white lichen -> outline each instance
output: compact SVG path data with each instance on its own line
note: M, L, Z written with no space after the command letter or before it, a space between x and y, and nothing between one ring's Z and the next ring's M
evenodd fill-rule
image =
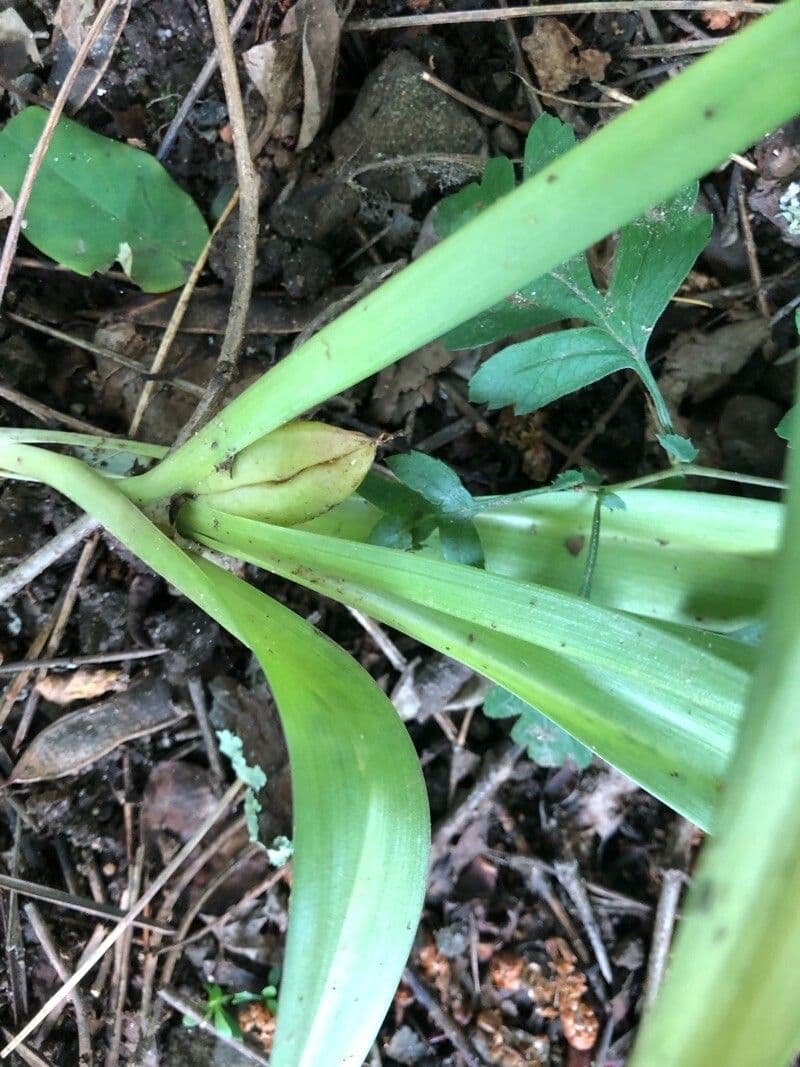
M787 188L781 197L779 203L779 213L786 220L789 233L800 236L800 183L792 182Z

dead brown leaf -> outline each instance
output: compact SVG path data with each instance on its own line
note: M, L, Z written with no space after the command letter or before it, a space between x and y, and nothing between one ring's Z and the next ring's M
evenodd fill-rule
M701 12L701 19L710 30L714 31L735 30L739 25L741 21L740 14L726 10L723 6L718 9Z
M314 139L326 117L331 103L335 71L338 61L342 22L337 12L335 0L299 0L285 16L281 29L282 33L300 33L302 44L303 95L304 99L302 120L297 145L298 149L306 148Z
M59 705L66 705L76 701L94 699L110 692L121 692L127 688L128 680L126 673L120 667L106 669L79 669L66 674L52 674L46 675L36 683L36 689L44 698Z
M166 681L147 678L121 695L65 715L38 734L18 761L5 785L56 779L77 773L126 742L173 724L184 716L172 703Z
M435 385L435 375L449 366L457 354L436 342L432 342L380 372L373 390L372 409L376 418L383 424L399 425L410 412L433 400Z
M266 125L271 131L288 112L301 105L302 113L296 147L301 150L311 145L326 118L331 104L335 72L338 61L342 22L337 12L335 0L298 0L283 18L278 37L245 51L243 58L248 75L267 105Z
M550 938L545 943L553 974L552 978L545 978L533 964L530 969L531 981L530 991L540 1013L546 1018L559 1017L566 1041L575 1049L585 1051L594 1047L599 1029L599 1022L594 1011L584 998L588 988L587 978L583 972L577 969L577 959L564 938Z
M297 106L301 98L300 71L300 50L298 34L289 34L257 45L244 52L242 58L247 72L253 84L265 102L267 110L265 124L271 131L283 115Z
M92 24L100 5L93 0L61 0L54 18L53 57L49 85L52 90L58 90ZM121 0L106 21L104 26L82 66L68 97L68 105L72 113L80 109L86 102L94 91L107 68L130 12L131 0Z
M527 53L541 89L550 92L561 92L573 84L585 78L602 81L610 58L608 53L591 48L583 48L581 40L562 22L554 18L544 18L535 21L532 33L521 40L521 44Z

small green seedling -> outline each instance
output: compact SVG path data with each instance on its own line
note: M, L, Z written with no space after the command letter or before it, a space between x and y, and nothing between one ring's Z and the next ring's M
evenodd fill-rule
M209 982L205 984L206 998L202 1013L204 1020L210 1023L218 1033L224 1037L242 1040L243 1035L235 1014L228 1009L244 1004L259 1002L263 1003L273 1015L277 1014L277 988L275 984L268 984L258 994L245 991L230 993L226 993L217 983ZM188 1015L184 1015L182 1021L184 1027L192 1028L198 1025L196 1019Z

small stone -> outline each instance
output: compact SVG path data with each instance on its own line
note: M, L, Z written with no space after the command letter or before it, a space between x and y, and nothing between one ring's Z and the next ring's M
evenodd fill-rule
M318 244L356 216L359 210L361 201L357 192L349 184L337 182L321 182L301 189L284 202L276 202L270 210L269 218L272 228L283 237L309 241Z
M467 109L426 82L421 77L427 68L408 51L400 49L391 53L368 77L349 116L331 135L331 143L336 160L346 163L369 163L401 156L426 154L433 155L483 154L486 150L486 137L483 127ZM378 169L358 177L367 188L384 190L397 201L409 202L441 185L460 184L476 176L470 167L433 162Z

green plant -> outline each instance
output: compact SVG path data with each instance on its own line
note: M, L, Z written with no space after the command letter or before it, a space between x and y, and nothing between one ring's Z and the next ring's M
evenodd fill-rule
M277 1067L360 1063L388 1006L413 937L425 888L428 817L422 777L409 739L386 697L352 659L292 612L191 549L188 540L242 558L355 606L468 663L703 826L721 829L721 856L729 865L742 844L735 803L749 804L754 781L778 758L786 794L757 798L776 814L800 786L794 760L766 735L798 695L790 655L798 638L780 602L765 644L776 678L760 673L769 715L747 715L746 731L765 756L760 768L744 753L735 786L719 807L758 653L755 648L724 634L759 620L772 583L783 512L778 505L643 488L613 487L614 497L579 473L543 493L507 500L474 500L449 473L411 456L395 464L399 483L371 476L362 497L297 526L279 526L223 509L238 506L226 491L249 457L271 449L269 434L315 405L549 273L616 228L626 225L800 109L800 0L790 0L636 107L499 198L446 240L297 349L169 456L150 445L37 431L0 431L0 467L7 475L45 481L97 517L110 532L255 652L270 682L284 725L292 768L295 855L290 923L272 1062ZM34 446L48 443L115 451L159 461L143 474L114 480L73 457ZM771 1030L769 1060L749 1043L746 1058L732 1045L726 1061L739 1067L770 1067L788 1057L798 1036L789 1010ZM762 842L748 893L774 874L776 857L797 871L800 846L792 839ZM795 468L783 579L796 578L800 472ZM698 1019L674 1010L668 1020L677 1048L685 1049ZM334 476L314 510L322 512L354 486L333 464ZM695 1048L710 1063L725 1016L720 1013ZM789 896L780 892L774 913L800 936ZM587 539L583 559L564 550L564 530ZM158 525L172 509L182 543ZM326 461L318 454L302 457L296 476ZM753 945L753 956L776 982L778 974ZM529 532L535 525L544 549L532 553ZM709 561L725 579L715 588L709 578ZM644 1050L648 1067L667 1061ZM647 376L640 345L635 369Z
M270 984L262 988L258 994L245 991L227 993L216 983L209 982L205 984L206 999L202 1014L204 1019L212 1025L223 1036L241 1039L243 1035L235 1014L228 1009L244 1004L258 1002L263 1003L274 1015L277 1010L277 988L275 984ZM185 1027L192 1028L197 1025L196 1018L185 1014L182 1021Z

